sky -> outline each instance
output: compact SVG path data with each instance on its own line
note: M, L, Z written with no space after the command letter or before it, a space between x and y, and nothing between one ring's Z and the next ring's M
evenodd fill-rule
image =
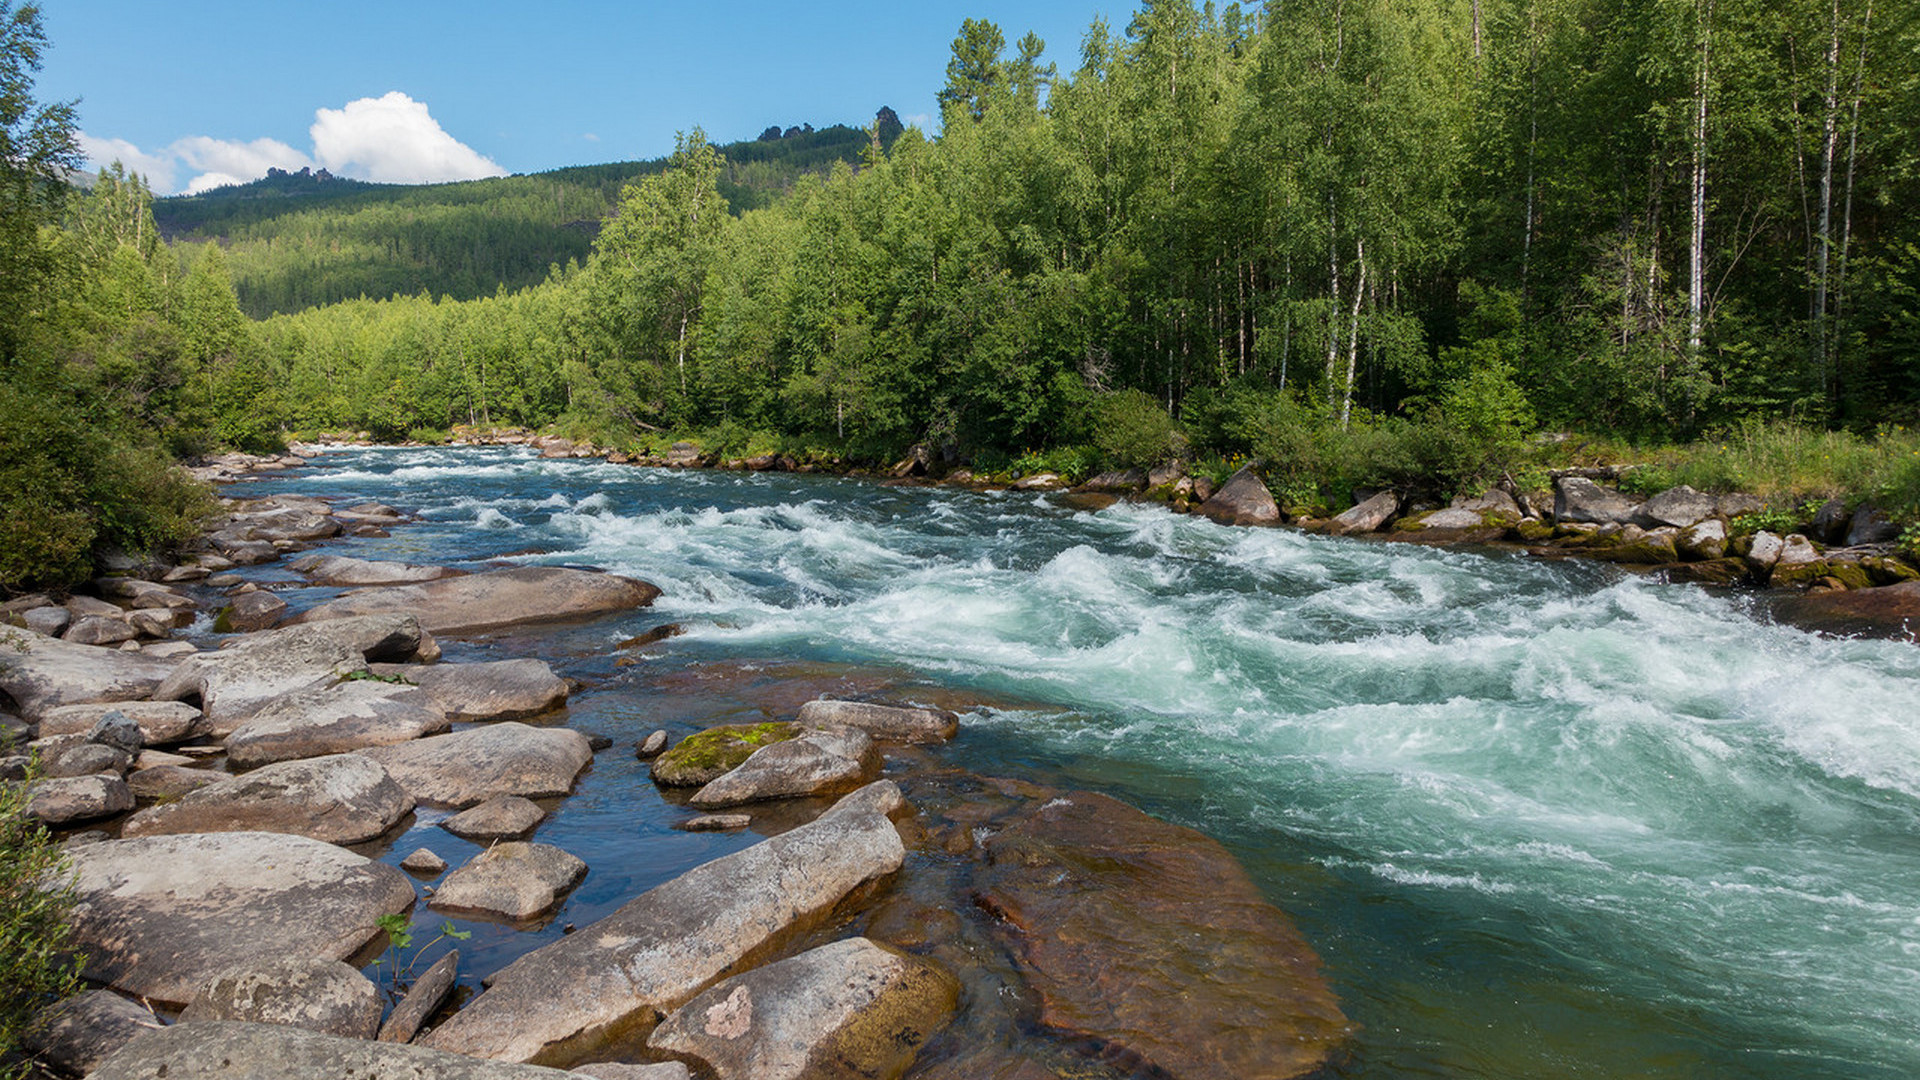
M304 0L42 0L42 22L51 44L35 88L40 101L77 99L82 143L92 169L120 159L164 195L255 179L271 168L323 167L338 175L390 183L433 182L665 156L679 131L701 127L716 144L755 137L768 126L867 124L881 104L930 131L953 40L965 17L997 22L1010 44L1031 29L1063 73L1077 67L1081 40L1097 15L1123 29L1133 0L903 0L786 4L752 0L695 0L673 3L566 0L511 4L487 0Z

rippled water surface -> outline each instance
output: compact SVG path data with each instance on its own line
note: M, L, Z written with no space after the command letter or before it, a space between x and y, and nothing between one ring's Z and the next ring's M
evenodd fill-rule
M469 564L489 559L598 566L654 581L665 593L650 612L557 635L464 646L470 657L554 649L561 667L589 679L570 722L624 737L731 706L663 694L689 665L788 665L788 670L897 670L905 680L985 701L950 752L970 768L1101 789L1222 839L1315 944L1359 1034L1338 1075L1361 1077L1908 1077L1920 1075L1920 650L1907 643L1826 639L1756 620L1734 597L1648 583L1599 566L1224 527L1125 503L1090 512L1059 496L890 487L833 478L643 469L540 458L505 450L350 450L292 478L242 488L386 501L422 515L424 524L340 546L348 555ZM585 924L642 887L755 838L686 838L664 849L665 816L629 805L645 774L606 755L540 839L588 850L594 873L560 918ZM618 638L669 621L686 631L620 669L606 659ZM481 936L469 950L497 961L530 935Z

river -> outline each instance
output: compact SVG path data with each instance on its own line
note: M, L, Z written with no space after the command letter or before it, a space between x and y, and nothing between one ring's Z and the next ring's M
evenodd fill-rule
M757 838L680 833L627 747L658 725L680 733L720 719L757 718L754 681L851 679L919 700L978 701L948 756L976 771L1101 790L1222 840L1315 945L1357 1031L1338 1077L1911 1077L1920 1074L1920 649L1903 642L1829 639L1768 622L1738 596L1652 583L1600 564L1226 527L1126 502L1093 511L1063 496L909 487L830 477L647 469L539 457L505 449L354 449L327 454L320 467L234 490L388 502L421 516L421 524L336 545L344 555L473 566L488 560L592 565L642 578L664 590L651 610L582 627L451 644L450 660L541 654L584 684L566 722L619 740L536 837L584 856L595 870L551 925L525 932L483 926L463 949L470 979L684 869ZM422 842L457 862L467 851L427 814L382 856L394 862ZM684 633L646 649L618 652L619 640L670 622ZM331 594L300 589L287 595L300 608Z

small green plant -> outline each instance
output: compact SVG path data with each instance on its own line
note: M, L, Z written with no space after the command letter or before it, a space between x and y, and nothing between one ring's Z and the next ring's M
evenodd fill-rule
M1896 551L1912 562L1920 563L1920 524L1913 524L1904 528L1896 541Z
M1729 523L1731 534L1737 537L1761 532L1786 533L1793 531L1802 518L1794 513L1773 508L1770 508L1737 517Z
M371 681L391 684L408 685L408 680L398 675L384 675L368 670L355 670L347 673L343 678L347 681Z
M436 944L443 940L467 940L472 932L458 930L450 920L444 920L438 934L408 957L405 968L400 967L402 956L412 943L413 937L410 917L402 912L380 916L375 923L387 936L389 948L375 967L387 967L389 974L389 992L396 1000L404 995L412 980L414 969L421 957Z
M26 816L29 788L35 770L30 766L26 782L0 782L0 1063L17 1048L22 1034L38 1010L79 990L78 963L67 948L75 887L62 854L44 829ZM28 1064L0 1065L0 1079L13 1080L28 1075Z

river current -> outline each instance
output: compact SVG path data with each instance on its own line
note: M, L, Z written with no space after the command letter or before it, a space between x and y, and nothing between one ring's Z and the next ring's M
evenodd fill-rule
M722 686L703 699L699 671L873 672L941 703L976 701L949 756L974 771L1101 790L1222 840L1313 943L1357 1031L1339 1077L1909 1077L1920 1075L1920 649L1910 643L1826 638L1770 623L1736 596L1654 583L1596 564L1228 527L1126 502L1095 510L1064 496L909 487L827 477L650 469L551 459L504 449L350 449L284 479L246 484L233 494L292 492L393 503L423 519L386 537L340 542L340 554L472 566L492 560L596 566L654 582L664 593L651 610L575 629L450 645L450 660L545 654L584 684L568 722L630 743L657 725L681 732L750 708ZM631 752L607 752L536 838L580 853L595 871L550 925L526 932L487 927L462 947L469 969L499 964L696 863L758 839L677 833ZM458 862L464 849L426 815L382 856L394 861L423 842ZM669 622L684 632L615 664L618 641ZM294 589L296 607L330 594Z

